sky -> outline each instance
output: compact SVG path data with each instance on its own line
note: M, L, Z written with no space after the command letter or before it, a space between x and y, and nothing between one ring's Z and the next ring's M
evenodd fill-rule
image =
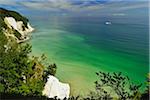
M40 11L47 11L52 13L75 14L83 14L94 15L98 14L111 13L116 16L116 15L121 16L125 15L125 13L123 12L129 11L133 9L139 9L148 8L148 0L0 0L0 7L1 7L14 10L23 11L35 10Z

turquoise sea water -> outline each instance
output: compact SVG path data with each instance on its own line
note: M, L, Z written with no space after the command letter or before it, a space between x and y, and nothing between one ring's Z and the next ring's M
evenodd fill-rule
M148 71L148 21L146 18L122 17L89 17L77 17L57 16L53 16L43 17L41 14L41 17L35 17L31 18L32 22L31 22L35 30L32 34L32 39L31 39L33 54L39 55L46 54L50 63L56 63L57 67L58 67L57 72L57 77L63 82L69 83L71 86L71 94L84 94L88 92L88 90L94 90L94 83L97 79L95 72L101 71L110 72L121 72L124 74L129 76L133 82L138 83L144 83ZM113 25L107 25L103 24L108 20L111 21Z

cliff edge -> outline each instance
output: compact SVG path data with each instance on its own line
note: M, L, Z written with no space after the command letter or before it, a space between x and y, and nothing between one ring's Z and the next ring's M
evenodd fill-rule
M33 28L32 28L30 24L28 19L18 13L14 11L7 10L2 8L0 8L0 27L3 32L7 38L7 39L11 40L12 39L17 41L17 43L23 42L29 39L30 35L29 33L30 33L35 29Z

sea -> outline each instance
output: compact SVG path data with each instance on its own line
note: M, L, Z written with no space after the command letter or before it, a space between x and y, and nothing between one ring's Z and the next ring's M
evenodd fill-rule
M148 52L149 46L149 34L148 15L141 15L137 12L133 10L131 14L114 16L110 15L104 16L97 16L91 15L87 16L63 15L39 14L38 16L33 16L29 17L31 25L36 29L32 34L31 45L32 43L32 54L38 56L45 54L47 58L47 65L55 63L57 66L57 71L56 76L60 81L65 83L69 83L71 90L71 94L87 94L91 91L95 90L95 86L94 82L99 79L95 73L100 71L103 72L111 72L109 73L118 72L122 72L123 75L129 76L131 82L138 84L143 83L143 86L147 85L145 84L148 72L149 64L149 56L148 58L149 50ZM112 24L105 24L109 21Z

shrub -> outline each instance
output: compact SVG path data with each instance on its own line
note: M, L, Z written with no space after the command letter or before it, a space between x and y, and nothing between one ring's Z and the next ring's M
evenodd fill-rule
M42 95L42 91L45 83L46 77L47 79L48 74L54 75L56 72L56 65L50 65L47 70L45 66L42 63L43 58L37 57L30 57L31 49L31 45L26 43L23 43L19 44L14 41L9 42L6 37L3 33L4 32L0 31L0 72L0 92L7 93L18 93L24 95Z
M140 89L140 88L142 84L137 85L132 83L130 83L130 79L126 76L123 76L121 72L119 73L109 73L99 72L97 73L96 73L99 79L99 80L95 82L95 91L92 91L85 99L89 100L93 99L91 100L104 100L115 99L115 98L120 100L124 100L131 99L139 100L141 96Z

